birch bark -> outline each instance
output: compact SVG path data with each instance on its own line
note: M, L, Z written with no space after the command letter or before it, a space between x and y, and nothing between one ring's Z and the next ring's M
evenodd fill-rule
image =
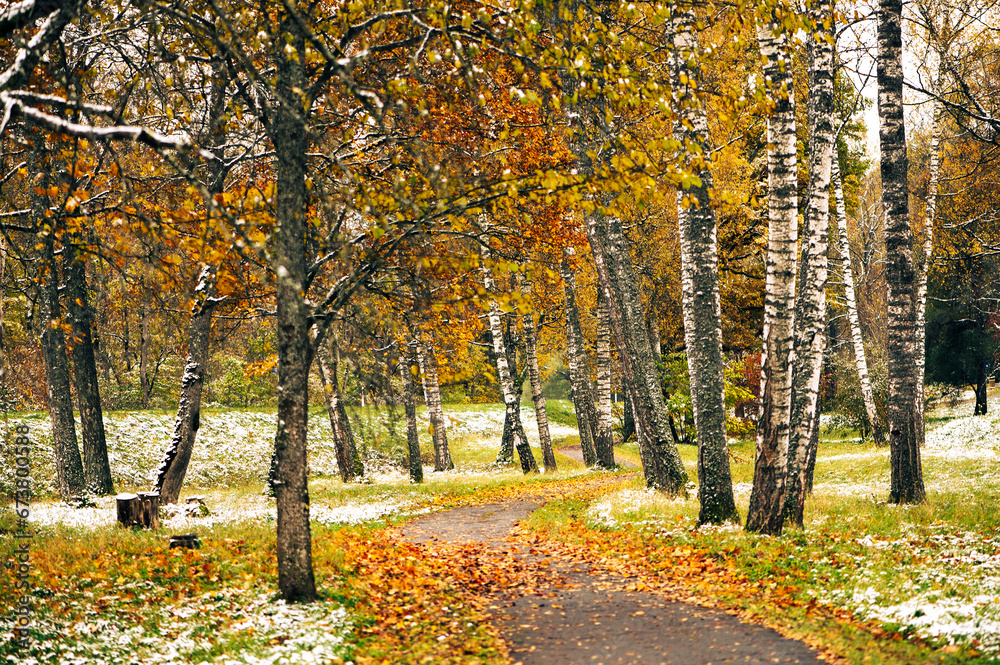
M638 288L627 246L618 221L595 214L588 215L587 232L598 274L608 300L611 326L621 356L625 380L631 395L640 444L640 452L647 486L660 489L672 495L685 493L688 478L670 433L669 418L638 295Z
M604 291L598 287L597 302L596 376L597 408L597 426L595 434L595 444L598 460L602 467L610 469L615 467L612 419L612 363L610 317Z
M595 446L596 410L590 386L590 374L583 342L578 308L576 302L576 289L575 276L568 259L571 250L567 249L560 268L564 283L564 307L566 322L567 356L573 400L584 462L589 468L598 465L597 451Z
M889 501L893 503L922 503L926 499L919 446L921 422L917 420L915 397L917 390L916 355L916 276L912 247L912 232L909 219L907 180L908 166L903 108L902 26L902 0L879 0L877 71L881 161L882 198L886 222L887 339L888 381L887 415L890 450L891 481Z
M435 455L435 471L444 471L454 469L454 464L450 455L445 418L443 412L437 369L438 365L433 341L429 335L421 332L417 336L417 353L422 379L422 385L432 431L432 438Z
M869 426L876 446L885 446L885 437L881 420L877 411L867 365L866 355L858 311L850 248L847 231L847 218L843 190L842 178L838 159L834 158L832 162L832 178L834 183L839 239L839 247L842 263L841 271L845 287L845 306L847 310L856 367L863 401Z
M405 345L401 350L399 366L399 370L402 381L404 406L407 428L408 460L409 475L411 483L423 483L423 470L419 442L414 394L414 376L420 371L414 365L409 353L409 349Z
M526 359L539 434L540 445L543 453L543 462L546 473L555 472L557 468L557 464L554 454L547 415L546 404L540 374L537 351L537 337L533 311L523 313L523 321L526 355ZM528 298L531 294L531 283L524 279L521 283L522 296Z
M936 216L939 184L941 127L942 121L940 102L935 98L932 102L932 112L933 116L930 149L930 162L922 257L918 270L918 280L916 294L916 375L915 418L920 425L917 427L918 447L922 446L924 437L925 407L926 331L926 314L929 270L933 259L933 233ZM945 58L943 53L939 57L939 63L936 83L941 82L943 73L941 62ZM978 404L979 388L977 385L977 411L979 411ZM985 395L982 403L985 405Z
M339 387L339 350L331 366L328 360L328 352L322 344L317 351L317 363L331 427L340 476L343 483L351 482L364 476L364 466L358 451Z
M834 26L833 3L829 0L817 0L809 10L816 28L806 37L809 53L809 90L808 113L809 135L809 175L808 196L800 265L800 279L795 316L795 343L786 496L784 509L785 519L794 526L802 528L810 456L814 454L812 450L826 337L826 290L828 275L829 194L831 177L831 164L834 156L833 97Z
M682 307L693 412L698 441L699 523L719 523L738 519L733 492L727 440L721 310L718 268L718 225L711 203L712 176L708 163L709 148L708 143L709 130L705 111L697 92L702 78L700 64L697 60L698 44L694 31L695 15L687 5L676 6L672 26L674 59L673 96L678 115L674 136L687 150L685 169L698 179L677 192L677 212L681 246L682 284Z
M511 372L509 350L505 343L503 325L499 308L495 299L491 299L488 318L494 353L496 358L497 374L505 407L505 418L500 450L497 461L499 465L508 464L513 461L513 450L516 449L522 470L525 474L538 472L538 467L526 438L520 416L520 395ZM494 281L485 260L483 266L484 285L487 293L493 293L495 289ZM483 252L484 259L488 256L486 248Z
M792 360L797 228L797 176L795 110L789 37L783 31L781 21L769 16L757 17L757 35L765 79L770 80L773 109L768 121L769 229L765 293L764 347L762 355L762 413L757 439L754 476L746 527L748 531L776 535L782 532L791 402L791 364Z

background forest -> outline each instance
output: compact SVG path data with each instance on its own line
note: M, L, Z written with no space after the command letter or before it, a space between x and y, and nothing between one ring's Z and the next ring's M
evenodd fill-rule
M169 137L184 131L200 144L221 146L223 164L183 165L154 155L159 146L94 139L94 130L59 135L59 124L23 121L4 134L2 350L6 369L0 400L9 411L46 407L45 366L37 344L46 319L39 279L53 269L69 320L90 320L97 381L104 409L171 408L177 403L189 339L190 312L201 265L217 264L219 293L205 382L205 403L231 407L275 407L277 393L273 274L259 256L272 217L273 157L253 99L241 87L236 54L226 43L259 26L249 10L224 19L232 35L190 34L195 15L168 5L154 12L105 5L90 9L58 60L48 59L23 102L42 103L46 94L67 94L83 115L104 114ZM364 226L386 224L388 209L363 219L386 178L411 206L447 179L421 170L441 168L404 154L431 149L443 158L467 181L468 166L479 162L513 184L501 207L479 230L423 229L401 245L401 252L353 285L353 295L334 316L343 395L350 402L398 400L401 385L390 386L387 344L398 332L398 312L409 312L408 325L431 331L442 358L439 380L448 402L501 400L472 237L489 237L496 256L500 306L536 312L542 368L546 380L568 379L560 264L564 250L572 250L583 343L593 356L598 333L597 278L579 220L556 194L566 118L554 117L545 77L510 64L488 50L467 57L485 70L473 89L458 79L470 73L438 61L465 62L447 49L410 54L402 34L364 62L364 83L401 109L376 125L363 107L317 107L314 157L316 256L352 246L344 237L352 230L378 237ZM927 94L911 118L909 189L918 244L930 196L932 156L939 164L929 279L928 378L933 382L979 390L996 370L996 145L988 126L969 127L978 115L960 97L986 110L994 100L987 73L973 64L996 62L988 43L967 18L990 10L969 5L951 16L942 9L920 8L908 24L907 41L928 55L920 77L955 88L936 117ZM761 343L766 236L767 142L757 45L742 14L720 9L722 18L698 37L713 53L703 70L718 218L723 340L730 376L745 375L737 384L759 394L753 378ZM845 243L833 242L822 405L864 425L843 292L845 265L852 269L860 325L876 390L885 389L885 291L880 182L866 149L858 54L846 47L838 58L834 91L838 157L846 204ZM615 187L630 187L619 213L640 287L645 323L665 362L684 351L680 254L673 178L622 169ZM442 221L473 205L466 190L486 187L482 180L435 191ZM660 119L637 112L621 117L632 141L655 135ZM807 53L802 47L791 52L795 98L807 100ZM796 110L800 154L809 148L807 104ZM360 46L382 37L391 22L370 20ZM528 275L532 290L508 305L518 274ZM803 203L808 183L807 160L799 159L798 187ZM362 199L339 211L331 209L345 189ZM49 208L53 222L30 222L32 205ZM219 210L205 217L205 189L214 191ZM643 98L638 74L625 82L628 95ZM464 114L476 90L482 94L476 115ZM397 187L416 178L423 192L399 192ZM80 331L66 329L69 350L80 344ZM46 239L59 266L46 267ZM638 56L621 49L622 68ZM850 43L855 25L848 21L843 42ZM106 20L117 26L112 36L100 28ZM243 62L250 74L266 64ZM621 397L620 372L615 371L616 396ZM376 10L358 6L351 17ZM566 384L549 395L567 396ZM89 311L74 313L76 299Z

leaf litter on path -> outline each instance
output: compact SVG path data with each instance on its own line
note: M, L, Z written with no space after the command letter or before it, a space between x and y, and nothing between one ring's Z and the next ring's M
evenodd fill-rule
M638 571L583 551L541 539L520 529L516 524L540 505L543 497L528 495L523 499L460 508L416 519L398 529L401 538L416 545L426 558L452 562L444 582L461 587L483 602L484 614L495 622L515 661L522 664L631 663L705 664L737 659L749 663L781 662L820 663L810 648L766 628L746 623L723 611L682 602L688 590L647 583ZM589 487L606 486L620 478L594 480Z

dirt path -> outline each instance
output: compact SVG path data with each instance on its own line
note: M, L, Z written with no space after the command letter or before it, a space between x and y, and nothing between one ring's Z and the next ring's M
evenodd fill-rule
M563 446L557 449L557 451L579 462L584 463L584 459L581 445L577 444L578 445ZM632 469L641 467L630 460L624 458L616 454L615 459L617 464L625 468Z
M634 580L594 570L587 564L545 557L530 547L516 544L510 536L516 524L545 502L543 496L455 509L415 519L401 528L402 537L414 543L429 543L434 547L463 546L476 542L498 559L498 564L525 570L524 582L502 590L489 600L492 615L509 648L514 662L524 665L602 665L623 664L646 665L709 665L727 663L787 663L816 664L821 662L810 649L767 628L746 623L724 612L672 600L650 592L635 590ZM438 548L433 555L447 555Z

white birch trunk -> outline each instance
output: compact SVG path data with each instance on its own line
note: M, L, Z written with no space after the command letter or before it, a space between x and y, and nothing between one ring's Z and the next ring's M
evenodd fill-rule
M928 275L933 258L933 230L936 217L940 167L941 114L940 101L933 99L933 115L930 151L930 163L922 255L919 267L916 297L916 387L915 406L917 423L918 448L923 445L924 433L926 345L926 315L928 280ZM943 73L939 63L937 79L939 84Z
M543 454L543 462L546 473L556 472L557 464L554 454L547 415L546 400L543 394L543 389L540 374L537 351L537 337L533 312L529 311L523 314L523 322L528 370L539 435L539 439ZM521 292L523 297L530 298L531 292L531 283L526 280L521 280Z
M447 438L446 423L443 411L437 369L438 365L432 339L426 333L419 333L417 337L417 353L422 379L422 385L432 431L432 438L435 454L435 471L444 471L454 469Z
M600 463L607 468L614 468L613 434L612 421L613 417L612 402L612 364L610 316L605 295L602 289L598 288L597 303L596 373L597 429L595 436L595 445Z
M597 466L598 461L595 443L596 411L593 406L593 398L590 388L590 374L583 342L578 309L576 302L576 289L575 276L567 258L572 255L572 249L566 249L564 258L561 264L561 271L564 283L564 305L566 324L567 354L574 406L577 418L580 441L585 464L589 467Z
M847 310L856 367L859 379L860 388L868 422L876 446L881 446L885 444L883 427L877 411L867 365L866 354L858 310L850 249L847 230L847 219L839 161L835 157L832 164L832 177L834 185L839 239L839 247L842 263L841 271L845 287L845 306Z
M768 199L769 237L766 272L764 340L762 359L762 414L757 440L754 480L746 527L748 531L777 535L782 532L791 402L791 364L792 360L797 228L797 172L795 110L789 36L783 33L781 22L769 16L757 18L757 37L764 63L763 70L772 87L769 91L774 107L768 122L769 195Z
M503 465L513 462L513 449L516 448L521 466L525 473L538 472L538 468L525 435L520 416L520 396L516 388L508 358L508 351L504 342L503 329L499 307L495 299L491 299L488 318L496 359L498 379L501 387L505 408L505 416L504 431L501 438L501 449L496 463ZM487 293L493 293L495 284L486 262L487 250L483 248L483 265L484 285Z
M795 347L794 354L792 403L784 517L793 525L802 529L809 463L812 452L826 337L826 290L828 274L829 195L835 136L833 124L834 102L833 66L834 62L834 21L832 0L820 0L809 10L817 30L808 34L809 62L809 178L808 201L801 254L801 278L795 316Z
M400 352L399 370L402 382L405 416L407 427L408 463L410 482L420 484L423 480L423 471L419 443L414 394L414 369L409 350L406 345L403 345Z

